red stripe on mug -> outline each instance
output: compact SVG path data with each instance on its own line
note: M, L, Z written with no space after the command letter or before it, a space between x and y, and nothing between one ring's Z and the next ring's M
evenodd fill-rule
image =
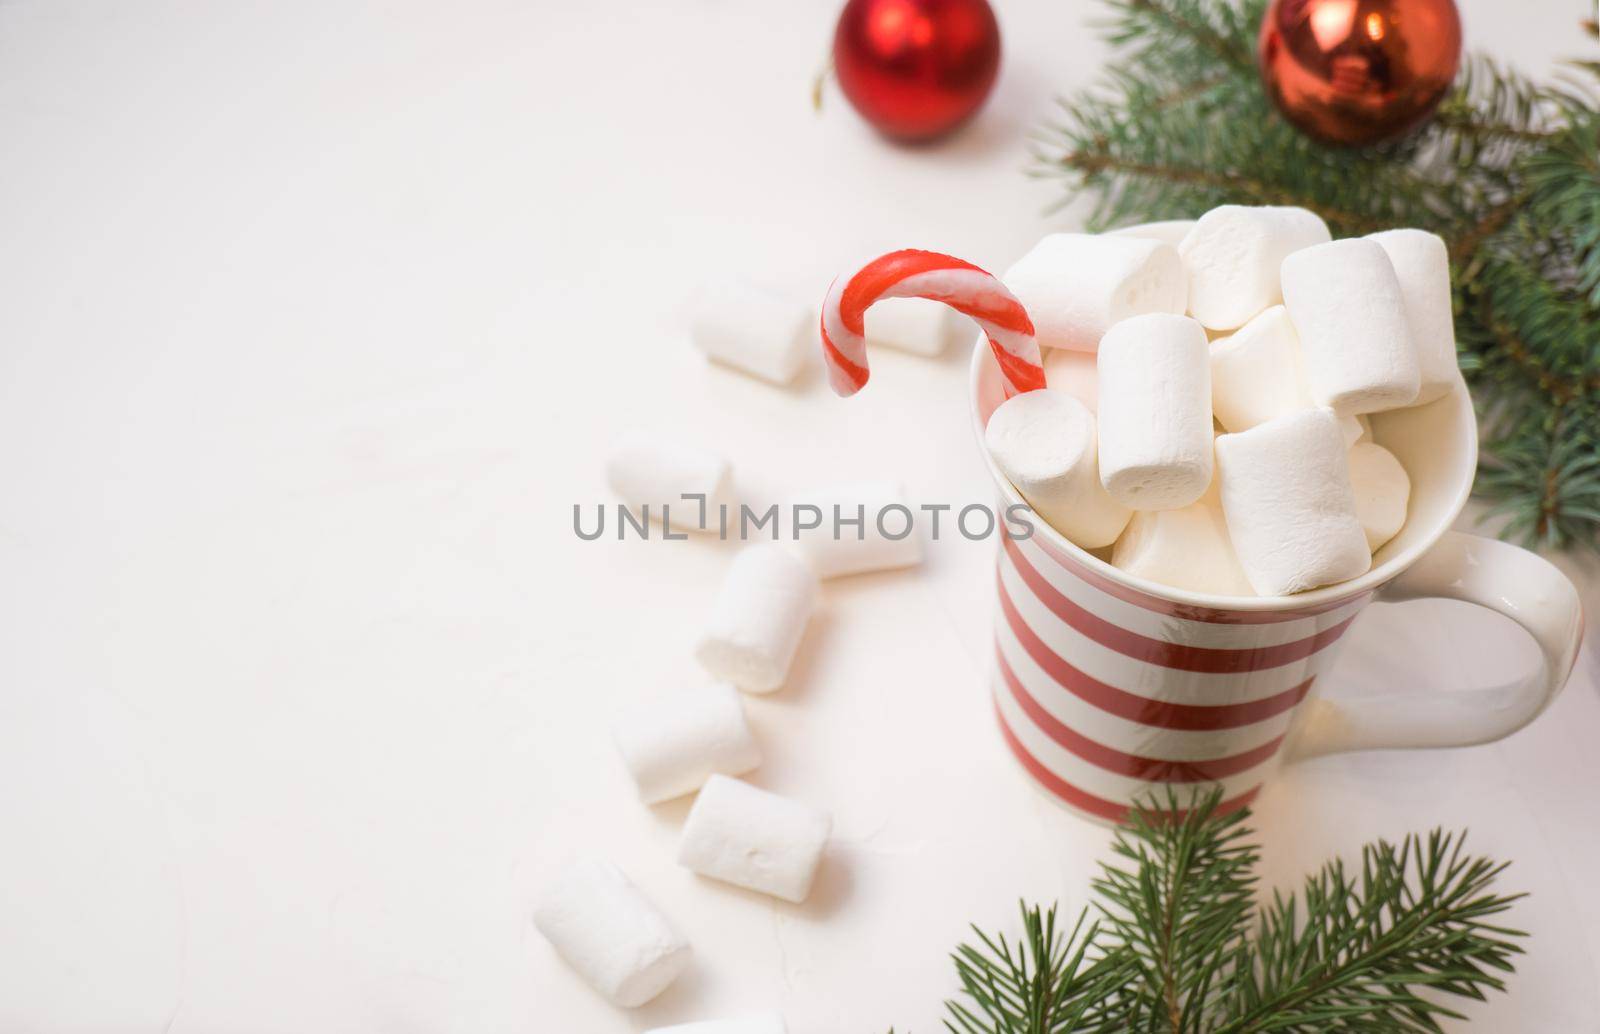
M1126 754L1077 733L1045 710L1027 691L1004 658L997 650L998 669L1012 696L1031 721L1052 740L1069 752L1096 766L1118 775L1158 782L1181 783L1214 782L1250 769L1267 761L1275 754L1283 739L1282 735L1249 751L1222 758L1197 760L1173 760Z
M997 578L1001 609L1013 633L1029 656L1059 686L1093 706L1124 719L1146 725L1176 730L1209 731L1239 727L1269 719L1294 707L1309 691L1313 678L1275 695L1244 703L1206 706L1175 703L1141 696L1096 680L1068 663L1048 647L1028 626L1016 609L1002 581Z
M1123 822L1131 809L1128 805L1118 804L1087 792L1073 785L1051 771L1035 758L1018 739L996 707L996 716L1003 736L1008 746L1021 765L1046 789L1066 803L1082 811L1113 822ZM1259 792L1259 786L1220 803L1218 815L1225 815L1248 805ZM1177 817L1187 814L1180 810Z
M1117 599L1166 616L1207 623L1237 625L1278 623L1299 620L1336 609L1354 602L1360 594L1355 594L1319 605L1280 611L1214 609L1176 602L1146 593L1106 577L1046 540L1043 536L1036 534L1028 541L1037 546L1055 562L1095 588Z
M1281 644L1241 649L1212 648L1165 642L1125 629L1090 612L1059 591L1029 562L1020 549L1009 537L1003 537L1004 547L1019 575L1043 605L1068 625L1109 649L1143 662L1169 668L1200 673L1233 674L1270 669L1303 660L1338 639L1355 619L1356 615L1306 638Z

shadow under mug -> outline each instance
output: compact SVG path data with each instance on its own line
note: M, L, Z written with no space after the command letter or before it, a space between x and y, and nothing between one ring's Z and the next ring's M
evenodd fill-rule
M1405 528L1376 553L1371 570L1357 579L1288 597L1244 597L1198 594L1131 576L1064 538L1034 513L1031 538L1000 537L993 693L1001 731L1016 759L1055 799L1094 819L1120 822L1133 802L1169 786L1183 803L1221 783L1225 808L1245 806L1281 763L1322 754L1370 749L1467 746L1504 738L1548 708L1572 671L1582 634L1581 602L1572 583L1542 557L1505 543L1449 530L1469 495L1477 464L1477 426L1467 387L1460 380L1450 394L1430 404L1373 415L1373 437L1396 455L1411 476L1412 491ZM1369 601L1451 597L1495 610L1521 625L1540 646L1539 668L1506 688L1327 700L1316 695L1317 680L1333 665L1342 638ZM983 448L983 428L1004 397L997 363L981 337L971 365L970 392L975 433L1004 506L1027 505Z

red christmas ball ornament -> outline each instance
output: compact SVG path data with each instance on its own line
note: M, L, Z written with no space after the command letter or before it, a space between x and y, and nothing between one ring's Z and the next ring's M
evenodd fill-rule
M1000 34L995 15L987 0L849 0L840 16L833 44L833 62L842 92L865 119L888 137L909 141L926 140L947 133L974 114L990 93L997 75L1000 58Z
M1430 115L1452 83L1459 65L1462 42L1460 19L1454 0L1274 0L1265 14L1259 37L1259 68L1268 95L1288 120L1313 138L1336 145L1364 145L1395 138L1412 129Z

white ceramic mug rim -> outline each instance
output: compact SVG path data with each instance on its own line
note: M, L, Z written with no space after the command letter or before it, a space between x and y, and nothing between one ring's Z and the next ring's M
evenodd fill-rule
M1023 504L1033 516L1034 535L1040 536L1104 578L1173 603L1212 610L1247 612L1284 612L1337 603L1378 588L1400 574L1433 548L1457 518L1469 498L1477 465L1478 444L1475 426L1468 438L1466 454L1462 461L1470 473L1456 479L1455 493L1441 512L1437 524L1410 546L1355 579L1289 596L1247 597L1192 592L1127 574L1068 540L1035 513L995 463L984 443L984 423L980 415L980 390L985 361L990 353L986 340L980 335L975 345L969 370L969 402L977 446L992 478L1009 504ZM1455 402L1471 408L1464 382L1459 381L1451 394L1463 396Z

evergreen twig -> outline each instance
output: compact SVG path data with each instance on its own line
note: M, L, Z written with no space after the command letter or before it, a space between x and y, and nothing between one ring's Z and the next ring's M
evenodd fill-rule
M960 946L954 956L962 997L947 1003L946 1029L955 1034L1200 1034L1348 1031L1439 1032L1439 1019L1463 1017L1451 1000L1484 1001L1489 991L1504 991L1524 934L1501 925L1503 915L1521 895L1501 895L1490 889L1507 866L1465 853L1464 836L1440 831L1367 845L1354 872L1335 859L1305 880L1299 895L1275 892L1264 907L1255 905L1258 851L1245 824L1248 812L1219 815L1219 789L1193 802L1186 815L1171 789L1158 810L1140 809L1115 837L1113 855L1093 884L1095 921L1086 910L1068 932L1057 926L1057 909L1022 906L1023 936L1015 941L974 928L977 943Z

